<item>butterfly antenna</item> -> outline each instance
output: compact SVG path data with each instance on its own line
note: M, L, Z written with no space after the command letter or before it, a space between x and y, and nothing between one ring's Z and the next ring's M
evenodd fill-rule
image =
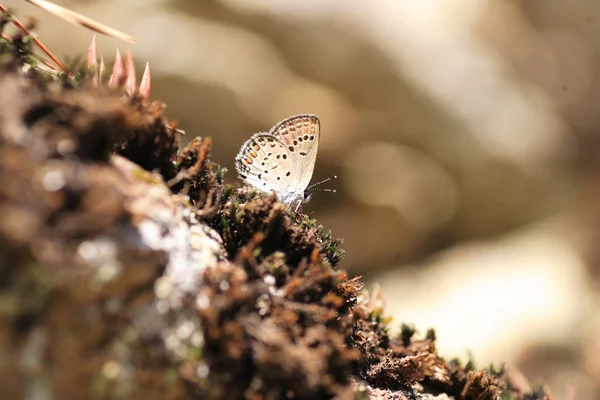
M309 190L314 187L322 184L331 180L334 180L338 178L337 175L333 175L333 176L320 181L311 185L306 189ZM314 189L312 190L321 191L331 191L335 192L335 190L331 189L330 190L322 189Z
M316 188L318 189L313 189L310 191L316 191L329 192L336 193L338 192L334 189L324 188Z

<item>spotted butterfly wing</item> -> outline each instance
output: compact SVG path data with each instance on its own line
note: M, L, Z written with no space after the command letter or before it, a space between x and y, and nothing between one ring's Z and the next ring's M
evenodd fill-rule
M293 183L295 180L295 168L289 152L283 144L274 136L268 133L257 133L244 143L237 156L235 162L236 169L240 177L247 183L262 191L269 192L274 191L279 199L284 202L289 203L295 201L297 196L292 190Z
M235 160L235 167L240 177L247 183L265 192L275 191L278 198L285 203L290 203L303 200L305 190L312 176L315 163L320 131L318 117L311 115L298 115L282 121L273 127L269 133L257 133L244 143Z
M309 114L303 114L290 117L280 122L271 129L270 133L274 136L279 139L289 152L294 162L296 178L294 191L303 193L306 189L312 177L316 161L320 136L320 121L317 116Z

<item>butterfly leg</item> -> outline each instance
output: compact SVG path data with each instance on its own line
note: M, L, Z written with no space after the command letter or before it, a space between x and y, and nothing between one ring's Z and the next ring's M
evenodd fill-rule
M295 209L295 213L299 213L297 212L301 211L302 200L298 200L298 203Z

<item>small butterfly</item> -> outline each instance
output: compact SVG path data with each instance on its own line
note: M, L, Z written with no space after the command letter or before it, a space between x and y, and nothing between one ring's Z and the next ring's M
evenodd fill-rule
M264 192L274 191L278 199L287 204L297 203L296 212L302 203L310 201L310 196L307 191L308 185L312 177L316 160L320 136L320 122L318 116L307 114L303 114L290 117L278 123L267 133L256 133L244 143L235 159L235 166L240 178L245 182Z

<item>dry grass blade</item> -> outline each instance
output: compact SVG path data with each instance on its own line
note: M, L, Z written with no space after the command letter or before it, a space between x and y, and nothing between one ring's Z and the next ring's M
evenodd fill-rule
M135 38L131 36L112 28L65 8L46 0L26 0L26 1L39 7L71 23L82 26L102 34L123 40L127 42L133 43L137 42Z

